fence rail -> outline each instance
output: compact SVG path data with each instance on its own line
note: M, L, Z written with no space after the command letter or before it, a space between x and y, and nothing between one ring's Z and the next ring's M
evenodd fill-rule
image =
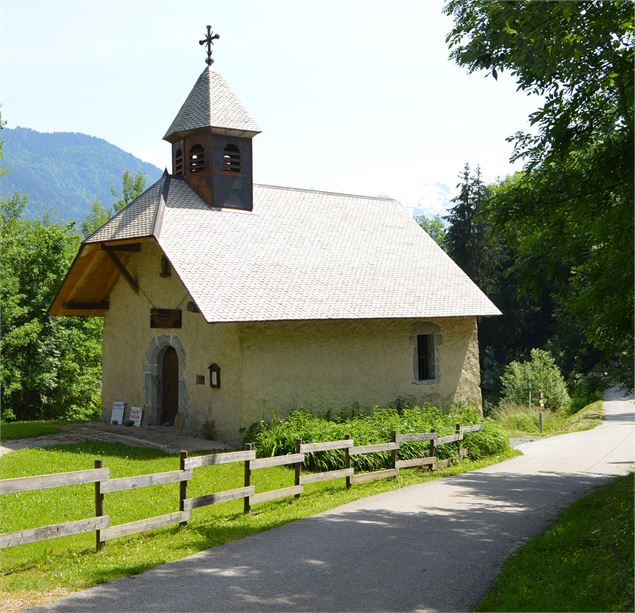
M52 474L0 480L0 494L14 493L46 489L79 484L91 483L104 480L109 478L109 468L102 468Z
M352 484L398 476L400 469L427 466L432 470L448 466L453 459L438 460L435 453L439 446L458 443L458 462L468 455L468 449L462 446L464 434L481 430L484 424L465 426L456 423L456 434L439 437L435 431L406 434L393 433L391 442L355 446L352 438L334 441L306 443L297 438L295 453L258 459L250 443L244 450L191 457L184 451L180 452L180 470L111 479L109 468L102 467L102 460L95 460L95 469L0 480L0 494L8 494L90 483L95 483L95 517L6 533L0 533L0 549L70 535L95 531L98 550L108 540L175 524L184 525L191 519L193 509L238 499L244 499L244 512L249 513L252 505L292 496L298 497L303 494L305 485L329 480L345 478L348 489ZM105 512L105 494L179 482L179 511L163 515L111 526L109 517ZM187 497L188 482L192 480L194 468L238 462L244 463L244 487L212 493L192 498ZM253 470L294 464L295 470L294 484L283 488L256 493L256 488L251 482ZM306 453L318 453L333 450L344 450L344 468L318 473L301 474ZM352 463L352 456L390 451L390 468L371 472L355 473ZM401 442L429 441L429 455L407 459L398 459Z
M146 487L163 484L191 480L194 472L190 469L167 472L112 479L102 482L101 487L101 493L108 493Z

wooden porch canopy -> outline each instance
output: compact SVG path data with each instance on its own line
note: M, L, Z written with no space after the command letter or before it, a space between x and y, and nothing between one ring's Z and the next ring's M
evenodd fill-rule
M136 293L138 289L137 282L128 271L126 266L132 254L141 250L142 244L156 241L153 237L138 238L90 243L83 243L53 301L48 310L48 315L61 316L102 316L109 307L110 292L121 275Z

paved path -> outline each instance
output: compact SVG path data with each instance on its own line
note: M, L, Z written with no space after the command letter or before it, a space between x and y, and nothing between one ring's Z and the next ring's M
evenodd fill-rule
M467 611L479 600L494 580L503 561L527 538L546 529L560 511L586 492L608 481L611 476L627 473L635 460L635 405L631 400L604 402L606 422L594 430L533 441L520 447L525 455L485 469L360 500L327 512L188 557L139 575L86 590L39 610L77 611Z

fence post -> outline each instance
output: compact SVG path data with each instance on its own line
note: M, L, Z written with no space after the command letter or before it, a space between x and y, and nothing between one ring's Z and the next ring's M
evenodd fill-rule
M185 510L185 501L187 498L188 481L184 480L185 481L180 481L179 496L179 509L182 514ZM180 464L180 470L183 471L185 470L185 463L188 457L188 452L185 450L181 450L179 454ZM181 521L178 526L187 526L187 521Z
M301 483L302 466L303 462L295 462L295 477L294 482L295 486L299 486ZM296 437L295 448L295 453L297 454L301 453L302 439ZM294 498L298 499L300 496L300 494L295 494Z
M350 453L350 448L346 446L345 451L345 468L350 469L352 466L352 461ZM347 475L346 480L346 488L349 489L351 488L351 477ZM348 434L345 437L346 440L350 440L352 435Z
M391 467L394 471L397 467L397 461L398 451L399 450L395 449L391 451ZM397 441L397 433L396 431L392 431L391 436L391 441L394 443L398 442Z
M540 433L544 432L543 431L543 422L544 400L544 394L542 390L540 392L540 402L539 421L539 425Z
M457 443L458 451L458 462L459 464L462 460L462 441L458 439ZM457 435L461 435L461 425L460 423L456 423L455 427L455 431Z
M101 481L95 481L95 516L100 517L104 515L104 495L101 491ZM98 551L102 548L104 544L101 540L101 530L97 529L96 532L96 550ZM103 467L103 463L102 459L95 459L94 464L94 469L100 469Z
M251 460L244 460L244 487L251 487ZM250 513L251 508L250 501L250 496L246 495L243 500L244 500L244 508L243 513L246 514ZM254 448L252 443L245 443L244 448L246 451L250 451Z
M431 437L430 442L430 456L434 458L435 458L434 462L430 464L430 469L431 471L435 470L436 464L436 446L435 439ZM430 433L434 435L436 431L435 432L435 428L431 428Z

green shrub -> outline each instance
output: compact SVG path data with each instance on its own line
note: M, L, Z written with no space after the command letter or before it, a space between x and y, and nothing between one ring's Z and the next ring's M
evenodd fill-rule
M376 444L390 441L393 431L401 433L413 433L428 432L432 427L441 435L454 433L456 422L465 425L479 423L481 419L479 411L471 407L455 406L448 413L434 406L401 406L397 408L375 407L370 413L348 416L342 412L334 419L316 416L305 410L294 411L287 417L269 422L258 422L247 430L245 441L253 442L259 458L295 452L295 440L299 438L306 443L340 440L349 435L354 439L356 445ZM509 447L507 438L503 431L490 420L486 420L486 430L479 432L466 434L464 445L470 448L475 459L502 452ZM345 453L342 449L306 454L305 465L309 470L320 471L334 470L344 466ZM355 470L362 471L380 470L389 466L391 458L389 451L353 456L352 460ZM399 452L399 459L409 459L428 455L430 442L402 443ZM437 455L440 459L456 456L458 452L456 445L451 444L438 447Z
M484 422L485 428L481 431L470 433L466 433L464 437L463 446L469 449L469 456L471 459L478 460L486 457L500 454L506 451L510 448L508 435L503 428L492 419L486 418Z
M515 361L508 364L501 378L502 390L501 405L509 404L528 406L530 390L532 395L532 404L538 405L541 391L544 395L545 408L556 411L566 409L570 403L570 398L562 375L554 359L549 352L538 349L531 349L531 360L522 363Z

